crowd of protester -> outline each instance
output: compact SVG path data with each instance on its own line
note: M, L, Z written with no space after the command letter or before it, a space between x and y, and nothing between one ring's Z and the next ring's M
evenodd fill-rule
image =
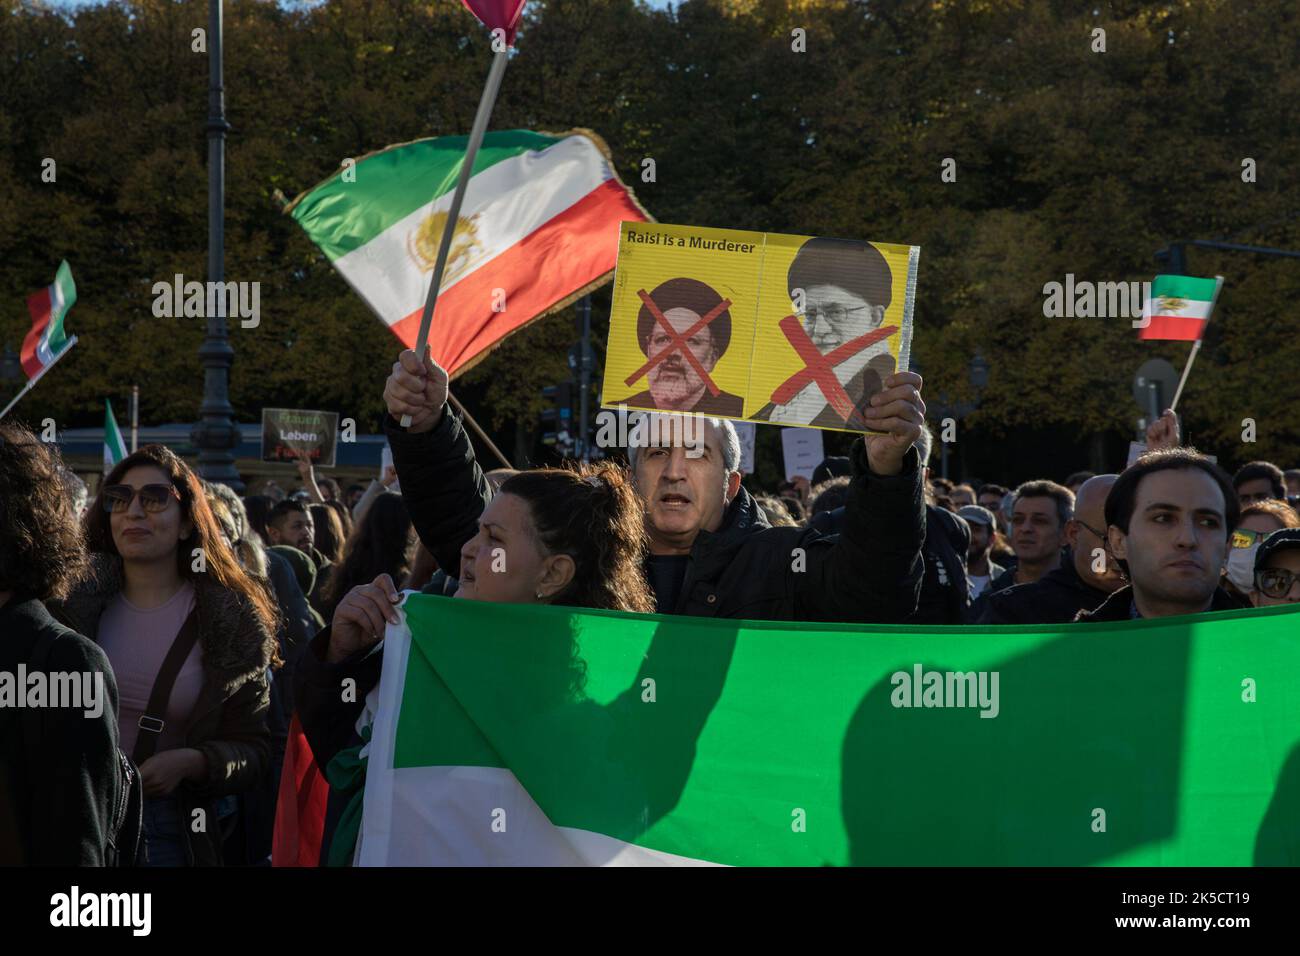
M1043 476L1014 487L934 476L919 375L901 372L887 378L865 414L874 430L856 440L848 456L827 458L809 479L792 478L770 493L750 492L741 481L739 440L730 421L702 418L699 443L674 441L627 449L627 463L483 472L459 417L447 404L447 374L431 362L404 351L385 385L386 433L395 461L383 479L344 488L303 460L294 492L265 481L243 496L205 481L162 445L144 446L111 469L93 498L50 447L20 425L0 425L0 668L41 667L102 675L108 705L96 720L54 708L39 728L25 723L3 737L5 776L0 782L0 863L258 865L267 863L288 729L295 712L330 788L321 863L350 861L363 778L357 776L358 719L380 676L384 627L405 588L464 599L760 620L942 625L1062 624L1144 618L1300 602L1300 473L1253 461L1229 477L1213 460L1180 444L1175 416L1168 412L1148 433L1149 451L1121 473ZM356 681L351 697L338 693L347 678Z

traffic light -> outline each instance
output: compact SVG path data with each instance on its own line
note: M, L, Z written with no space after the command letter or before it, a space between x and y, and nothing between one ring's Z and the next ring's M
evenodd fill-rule
M542 444L552 447L562 456L571 455L573 451L575 430L573 422L573 383L567 380L557 385L545 386L541 391L546 404L541 414L542 432Z

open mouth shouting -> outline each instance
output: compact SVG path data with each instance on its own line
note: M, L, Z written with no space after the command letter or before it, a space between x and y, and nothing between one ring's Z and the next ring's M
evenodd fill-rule
M671 491L660 495L658 500L661 508L672 511L687 509L692 503L691 499L686 495L677 491Z

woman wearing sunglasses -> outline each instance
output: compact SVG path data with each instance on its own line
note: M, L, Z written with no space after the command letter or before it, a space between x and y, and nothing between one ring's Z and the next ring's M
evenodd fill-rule
M270 736L267 727L268 667L280 663L275 640L277 613L269 592L243 569L223 537L194 472L169 449L151 444L124 459L109 473L85 519L86 540L93 572L82 579L55 612L64 623L95 641L111 661L120 690L120 745L139 765L145 798L144 823L150 865L221 865L223 829L220 811L232 803L221 798L255 788L269 767Z

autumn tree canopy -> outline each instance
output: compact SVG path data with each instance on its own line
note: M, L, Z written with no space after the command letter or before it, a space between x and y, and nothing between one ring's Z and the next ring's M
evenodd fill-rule
M1163 355L1181 369L1188 345L1138 342L1128 320L1044 318L1043 285L1071 274L1092 281L1148 281L1160 270L1153 254L1175 239L1214 239L1300 250L1300 10L1292 0L1096 0L688 0L667 11L626 0L532 0L493 118L493 128L596 129L643 205L661 221L918 244L922 247L914 350L931 406L974 399L967 368L976 350L991 364L987 386L952 447L962 470L1006 482L1085 467L1103 450L1112 468L1140 413L1129 392L1141 361ZM60 258L71 261L81 296L68 321L81 344L23 405L27 417L52 415L63 426L98 424L105 397L123 403L132 383L141 385L143 422L195 420L201 395L202 320L153 316L152 283L205 273L207 54L194 52L192 30L208 26L204 1L139 0L58 12L4 0L0 32L0 343L16 350L29 324L24 297L50 282ZM226 278L262 283L260 327L233 329L232 403L245 422L267 405L334 409L373 427L397 344L273 200L309 189L350 157L412 138L467 132L491 55L484 29L456 0L333 0L310 6L243 0L226 4L227 165ZM1257 458L1300 465L1300 375L1296 375L1300 260L1190 249L1188 272L1227 280L1181 406L1189 438L1230 466ZM542 386L563 378L575 323L567 313L530 326L457 382L457 392L503 448L534 451ZM759 478L776 478L775 429L761 429ZM598 350L607 324L608 293L593 300ZM1243 419L1256 422L1257 442L1242 444ZM57 161L57 181L42 181L44 159ZM641 162L655 159L655 182L641 181ZM948 158L956 181L940 176Z

